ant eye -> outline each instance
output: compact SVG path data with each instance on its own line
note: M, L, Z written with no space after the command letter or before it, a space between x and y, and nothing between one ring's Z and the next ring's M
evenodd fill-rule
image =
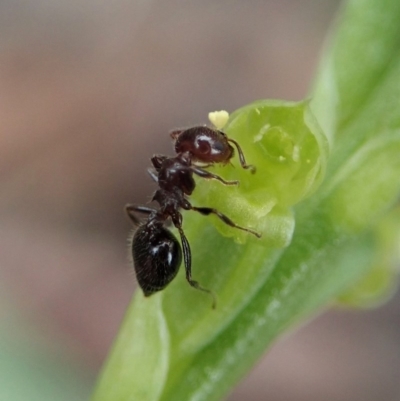
M207 141L198 141L197 146L198 151L202 154L206 154L210 153L211 148L209 142Z
M222 153L225 149L225 147L223 143L219 141L216 141L213 145L213 149L217 151Z

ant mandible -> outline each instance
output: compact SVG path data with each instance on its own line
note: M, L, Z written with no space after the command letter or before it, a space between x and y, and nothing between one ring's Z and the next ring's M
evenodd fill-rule
M165 288L175 277L179 269L182 259L182 251L187 281L193 287L211 295L213 299L213 309L216 305L216 296L211 290L204 288L196 281L192 279L191 264L191 251L189 243L182 228L182 216L180 209L197 211L203 215L214 214L229 226L248 232L259 238L261 235L251 229L239 226L224 214L213 208L193 206L187 199L193 192L195 188L194 174L206 179L215 179L226 185L238 185L238 181L228 181L204 169L216 163L227 164L234 155L234 150L230 143L236 147L242 168L255 172L254 166L246 164L244 155L238 143L234 140L229 138L222 131L204 126L196 126L191 128L173 131L170 135L175 142L176 157L169 157L162 155L155 155L150 159L154 167L147 170L159 187L154 194L152 200L159 203L159 209L155 209L144 206L126 205L125 210L132 223L137 228L133 235L131 244L134 266L138 282L146 297ZM164 226L169 218L179 233L182 245L181 249L177 238ZM141 222L137 217L137 212L148 216L146 222Z

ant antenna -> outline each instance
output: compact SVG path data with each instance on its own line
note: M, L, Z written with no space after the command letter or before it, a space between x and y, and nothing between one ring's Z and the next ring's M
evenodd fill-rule
M239 144L234 140L230 138L227 138L228 142L230 142L234 144L237 149L241 166L245 169L249 169L253 174L255 173L256 169L253 165L249 165L246 163L244 155L242 150Z

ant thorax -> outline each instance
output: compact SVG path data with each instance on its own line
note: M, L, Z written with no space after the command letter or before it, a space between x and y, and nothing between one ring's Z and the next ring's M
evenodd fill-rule
M187 153L186 155L179 155L173 158L167 158L163 160L159 169L156 168L158 175L158 183L160 188L172 193L177 192L182 192L187 195L191 195L195 187L195 182L193 178L193 170L190 168L191 164Z

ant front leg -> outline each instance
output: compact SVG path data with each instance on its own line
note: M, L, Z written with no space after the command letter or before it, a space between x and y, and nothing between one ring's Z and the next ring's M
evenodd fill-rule
M156 210L143 206L136 206L131 204L127 204L125 207L125 211L130 220L133 224L134 226L138 226L141 224L140 221L135 214L136 213L140 213L144 214L149 215L153 213L156 213Z
M250 233L254 235L258 238L261 238L261 234L260 234L253 230L248 228L242 227L233 222L232 220L222 213L217 210L213 208L203 207L198 207L190 206L190 209L198 212L202 214L207 216L211 214L215 214L218 217L226 224L230 226Z
M177 129L179 130L174 130L170 132L170 137L174 140L176 140L179 136L184 130L185 129Z
M161 155L153 155L153 158L152 156L151 161L153 165L157 172L160 168L161 168L162 164L167 158L167 156Z
M239 181L236 180L232 181L227 181L223 179L223 178L204 169L196 166L191 165L190 168L191 171L200 177L207 179L215 179L219 181L225 185L239 185Z
M157 171L153 168L148 168L147 171L148 173L155 182L158 183L158 176Z
M175 226L178 230L180 235L182 245L184 264L185 268L186 278L189 284L194 288L209 294L212 298L212 308L215 309L216 307L216 296L214 292L201 286L198 282L192 279L191 262L191 251L189 243L185 235L181 225L182 221L182 217L180 213L177 213L173 218L173 222Z

